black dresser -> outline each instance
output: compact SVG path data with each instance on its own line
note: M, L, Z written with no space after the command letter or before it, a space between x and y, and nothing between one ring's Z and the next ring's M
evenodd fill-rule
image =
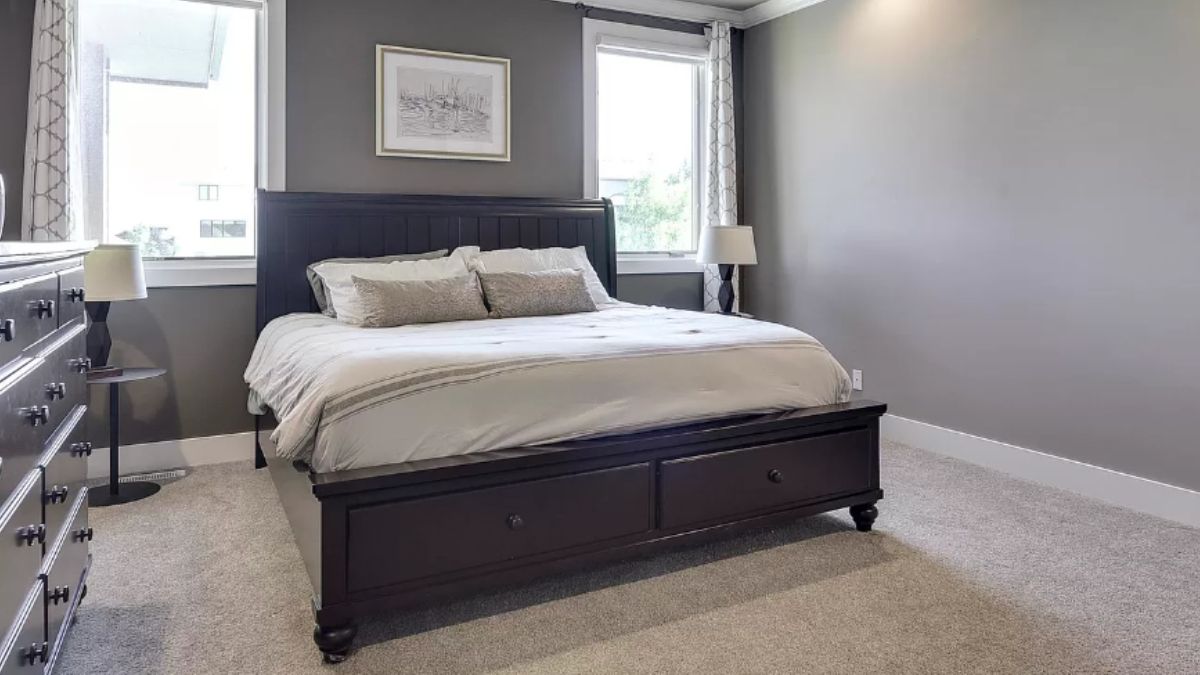
M0 507L0 675L50 673L64 643L73 615L86 592L92 531L88 524L86 473L91 447L85 436L87 366L82 257L88 249L77 244L34 244L2 243L0 251Z

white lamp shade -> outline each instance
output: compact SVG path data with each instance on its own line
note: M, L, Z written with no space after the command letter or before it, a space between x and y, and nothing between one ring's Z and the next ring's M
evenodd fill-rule
M86 300L98 302L142 299L147 297L140 247L135 244L102 244L84 257Z
M753 236L753 229L749 226L710 226L702 229L697 256L699 262L707 264L757 265L757 259Z

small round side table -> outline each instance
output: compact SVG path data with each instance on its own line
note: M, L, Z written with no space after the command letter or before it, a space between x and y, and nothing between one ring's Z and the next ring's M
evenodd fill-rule
M158 492L161 486L156 483L143 481L121 483L119 465L119 384L155 378L165 374L167 370L160 368L123 368L121 374L98 377L89 374L88 384L93 386L100 385L108 385L109 421L109 484L107 490L99 489L89 491L89 505L96 507L122 504L146 498Z

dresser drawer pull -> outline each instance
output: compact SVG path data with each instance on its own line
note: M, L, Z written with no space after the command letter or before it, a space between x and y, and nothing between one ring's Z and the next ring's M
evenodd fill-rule
M45 542L46 528L44 524L38 524L21 527L17 529L17 536L18 542L31 547L36 542L40 544Z
M4 319L0 324L0 338L5 342L12 342L15 338L15 321L12 319Z
M67 295L69 301L74 302L79 302L85 300L85 292L83 288L73 287L68 290Z
M51 489L44 492L44 502L47 504L52 504L65 503L69 493L69 486L56 486Z
M51 318L54 316L55 302L54 300L40 299L36 303L35 308L38 319Z
M56 605L60 602L67 602L69 599L69 587L65 586L60 587L55 587L53 591L47 593L47 600Z
M22 649L20 653L20 661L21 665L35 665L39 663L46 663L48 656L48 642L32 643L30 647Z
M94 534L92 527L86 527L72 532L72 539L77 542L92 541Z
M48 406L43 405L29 408L24 411L24 415L30 424L35 427L49 423L50 410Z
M80 373L86 373L91 367L91 359L86 357L82 358L70 359L69 364L71 368Z
M93 443L88 441L73 443L70 447L70 455L74 457L80 457L91 456L93 452Z
M777 469L773 469L768 472L767 477L770 482L778 484L782 483L784 478L783 473Z
M506 520L507 525L510 530L517 531L523 529L525 525L523 518L518 514L510 514Z
M60 400L64 398L66 394L65 383L61 382L51 383L46 385L47 394L51 400Z

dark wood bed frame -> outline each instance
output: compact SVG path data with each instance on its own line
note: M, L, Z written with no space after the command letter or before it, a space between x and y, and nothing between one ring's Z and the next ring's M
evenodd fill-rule
M343 661L351 647L359 618L373 612L434 602L461 594L523 582L584 565L651 553L660 549L846 507L859 530L869 531L877 515L875 502L880 499L878 423L887 406L869 401L856 402L766 415L743 416L600 438L319 474L303 463L280 459L270 438L271 416L257 418L256 466L268 467L313 586L314 640L328 662ZM285 313L317 310L305 276L305 266L320 259L409 253L474 244L487 249L514 247L585 246L598 275L612 293L617 278L613 208L607 200L583 200L259 192L258 201L257 329Z

